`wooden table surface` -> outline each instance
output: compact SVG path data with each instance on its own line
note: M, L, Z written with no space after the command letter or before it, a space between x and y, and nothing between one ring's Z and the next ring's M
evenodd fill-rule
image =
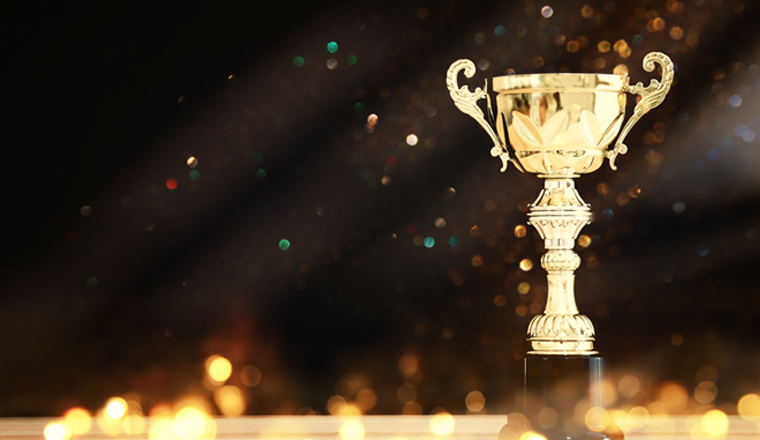
M231 440L256 439L299 440L341 440L340 429L347 421L358 421L363 425L365 432L363 439L381 440L442 440L446 438L453 440L466 439L471 440L498 439L500 431L508 421L505 415L470 415L466 416L454 416L454 429L448 436L436 435L431 429L431 416L372 416L350 417L320 416L262 416L229 418L223 417L213 417L216 428L215 438ZM748 421L736 416L729 416L729 431L723 436L708 436L693 427L700 422L700 416L677 416L659 420L653 417L648 425L638 429L625 428L627 439L654 439L685 440L716 439L739 440L760 439L760 421ZM0 440L44 439L43 432L48 423L59 420L50 418L0 418ZM106 436L95 422L87 434L71 437L75 439L99 440L126 439L149 439L149 429L155 421L149 418L144 433L137 435ZM181 438L172 436L177 440Z

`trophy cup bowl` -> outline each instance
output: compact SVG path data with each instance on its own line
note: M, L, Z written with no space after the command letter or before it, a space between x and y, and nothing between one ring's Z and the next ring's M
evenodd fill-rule
M594 384L602 375L603 360L593 348L595 330L589 318L579 313L575 300L574 272L581 264L580 258L573 250L579 232L591 219L590 206L583 201L575 188L573 179L599 169L606 158L614 171L616 158L629 150L623 142L633 126L645 114L662 103L672 83L674 75L673 62L663 53L653 52L645 56L642 67L650 73L658 63L662 69L662 77L646 86L640 83L631 86L627 75L569 73L494 76L490 92L487 79L483 87L470 91L468 86L458 86L458 74L463 71L468 79L476 73L475 64L465 59L454 62L448 70L447 87L456 106L478 122L494 143L490 154L501 159L503 172L511 161L522 172L535 173L544 180L544 187L537 198L529 207L529 223L535 227L544 241L547 252L541 257L541 265L547 272L548 289L545 312L532 318L527 331L532 348L525 360L526 387L539 388L544 396L550 395L549 389L579 371L586 371L587 390L600 390ZM557 427L552 437L565 439L588 438L611 438L599 433L604 426L587 426L592 432L575 432L570 425ZM640 96L630 119L624 123L628 92ZM572 423L572 408L555 408L563 419ZM593 406L601 407L601 395L590 392L586 396ZM477 103L486 99L486 115ZM551 401L545 399L543 404L550 407Z

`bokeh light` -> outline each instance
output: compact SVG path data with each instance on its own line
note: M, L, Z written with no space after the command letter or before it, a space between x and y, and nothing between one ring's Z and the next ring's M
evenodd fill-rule
M232 366L229 360L219 355L212 355L206 361L206 371L208 376L214 383L219 384L224 383L230 376L232 372Z
M430 424L430 428L433 433L443 436L451 434L454 431L455 421L452 415L446 412L442 412L434 415L431 419Z

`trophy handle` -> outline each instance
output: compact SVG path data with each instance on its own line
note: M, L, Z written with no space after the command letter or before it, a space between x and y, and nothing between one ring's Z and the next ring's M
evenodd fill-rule
M446 83L452 99L459 110L475 119L491 138L494 144L490 154L494 157L499 157L503 162L502 172L507 169L508 163L511 159L507 150L495 132L493 128L486 120L483 112L477 104L478 101L484 98L489 98L486 91L487 85L487 80L483 89L477 87L473 93L469 91L468 86L464 85L460 87L457 82L457 77L460 71L464 70L464 73L467 78L472 78L476 72L475 64L471 61L466 59L460 59L451 64L448 70Z
M625 84L622 91L641 95L642 98L634 109L633 114L624 127L613 149L605 151L605 155L610 161L610 166L613 170L617 169L615 165L615 160L618 154L626 154L628 150L627 146L623 142L630 130L640 118L650 110L660 105L664 100L670 88L674 78L674 67L672 62L668 56L659 52L651 52L644 57L643 62L643 67L645 71L652 72L655 67L654 63L658 63L662 68L662 77L660 81L656 79L652 79L649 85L645 87L642 82L633 85Z

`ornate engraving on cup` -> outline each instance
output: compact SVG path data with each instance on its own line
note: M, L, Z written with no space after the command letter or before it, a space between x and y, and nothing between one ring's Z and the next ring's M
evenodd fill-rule
M641 82L630 86L627 75L581 74L541 74L498 76L492 79L492 98L485 86L472 92L457 83L457 74L463 70L468 79L477 71L470 60L457 60L448 70L447 85L454 103L460 110L474 118L486 131L494 143L491 154L500 157L503 163L502 172L507 168L507 161L512 161L520 171L535 173L545 179L544 188L530 208L529 223L535 227L545 242L546 253L541 260L542 267L547 271L548 289L546 308L542 314L534 317L527 328L534 354L585 355L593 354L594 328L590 320L578 312L574 291L574 272L580 265L580 258L573 250L577 236L591 218L590 206L583 201L575 188L573 178L597 170L607 157L613 170L617 155L627 153L627 147L623 142L633 126L645 114L662 103L673 81L674 69L671 60L663 53L653 52L644 57L643 68L652 73L657 62L662 68L662 80L653 79L646 88ZM630 119L624 124L626 93L642 95ZM486 98L490 124L476 103ZM617 136L614 148L607 149ZM515 151L510 155L508 144Z

